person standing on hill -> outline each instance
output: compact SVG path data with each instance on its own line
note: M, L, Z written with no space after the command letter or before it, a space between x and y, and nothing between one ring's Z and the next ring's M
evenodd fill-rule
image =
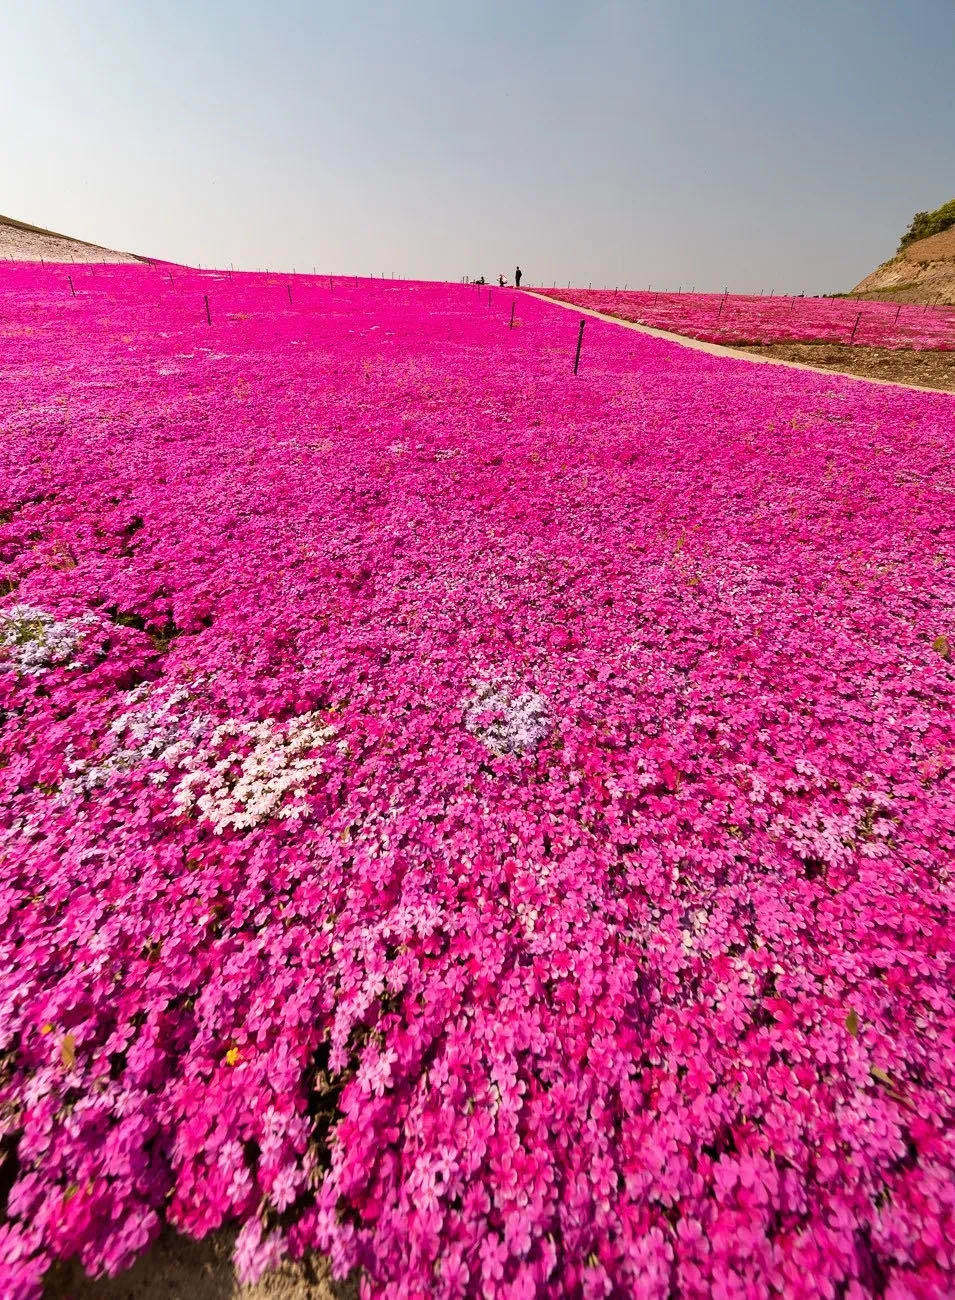
M522 274L521 269L518 265L515 271L515 287L519 288L520 286Z

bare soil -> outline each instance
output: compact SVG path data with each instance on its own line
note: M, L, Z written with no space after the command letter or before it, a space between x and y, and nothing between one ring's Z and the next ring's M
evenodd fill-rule
M168 1231L132 1269L115 1279L90 1281L76 1262L58 1266L47 1275L44 1288L44 1300L218 1300L358 1300L358 1284L355 1276L340 1284L332 1279L326 1262L318 1257L306 1264L287 1263L251 1287L238 1284L231 1261L234 1233L219 1232L198 1243Z
M906 302L936 303L942 305L955 303L955 225L946 230L912 243L900 253L879 267L857 285L849 296Z
M883 288L875 288L852 292L843 296L850 299L866 301L886 301L909 304L928 304L941 307L955 305L955 263L953 263L950 281L938 280L932 284L917 281L899 284Z
M918 263L928 262L944 259L955 259L955 226L951 226L947 229L910 244L903 250L902 256L907 260Z
M0 260L90 263L134 263L146 260L133 254L120 252L66 236L0 215Z
M737 348L754 356L787 361L872 379L908 384L955 393L955 351L892 349L824 343L776 343L772 344L738 344Z

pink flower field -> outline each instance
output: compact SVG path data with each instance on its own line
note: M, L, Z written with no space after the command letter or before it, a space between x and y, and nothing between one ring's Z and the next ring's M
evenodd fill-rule
M542 288L536 291L551 298L641 324L720 344L798 342L833 343L894 349L955 350L955 308L833 298L761 296L733 294L675 293L608 289Z
M341 1276L358 1267L367 1297L949 1297L955 1288L955 940L951 929L955 840L955 399L716 356L589 319L575 379L576 315L522 294L474 286L196 271L164 266L11 266L0 269L0 1296L30 1300L52 1260L76 1256L91 1275L124 1270L167 1225L196 1237L237 1222L240 1277L316 1248ZM806 302L795 313L846 311L846 304Z

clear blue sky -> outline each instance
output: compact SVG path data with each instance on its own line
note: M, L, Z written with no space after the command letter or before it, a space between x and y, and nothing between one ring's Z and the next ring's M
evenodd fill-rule
M821 291L848 287L890 254L913 212L955 197L955 0L445 0L184 3L179 0L7 0L0 29L0 212L104 243L182 261L450 278L511 272L518 259L529 281Z

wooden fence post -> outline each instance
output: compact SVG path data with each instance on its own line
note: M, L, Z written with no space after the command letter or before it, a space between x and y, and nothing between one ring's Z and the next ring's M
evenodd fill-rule
M581 352L582 341L585 323L585 319L583 317L580 321L574 364L574 375L577 376Z

